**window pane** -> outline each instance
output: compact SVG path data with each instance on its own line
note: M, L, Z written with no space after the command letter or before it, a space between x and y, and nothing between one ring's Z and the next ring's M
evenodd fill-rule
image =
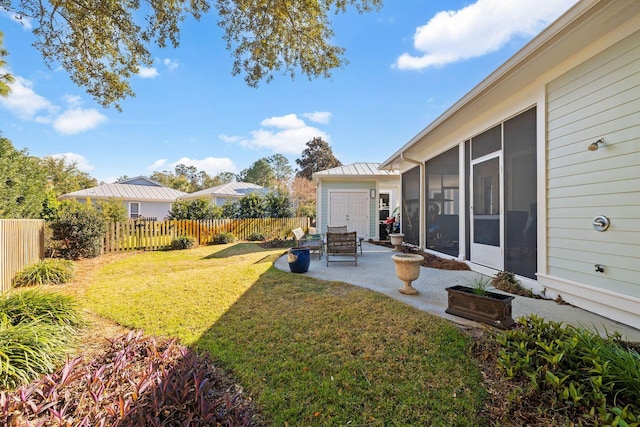
M502 144L501 125L498 125L493 128L486 131L472 139L472 159L477 159L491 153L501 150Z
M512 272L525 277L534 278L537 267L537 223L536 208L537 195L536 174L537 169L536 150L536 109L533 108L509 120L504 123L504 155L505 177L505 270Z
M427 214L426 222L427 234L427 248L454 256L459 256L459 207L460 203L459 184L459 156L458 146L426 162L427 200L426 210Z
M402 174L402 215L400 221L402 231L405 235L403 240L408 243L415 245L419 245L419 238L420 218L419 214L420 198L420 172L419 167L416 167Z

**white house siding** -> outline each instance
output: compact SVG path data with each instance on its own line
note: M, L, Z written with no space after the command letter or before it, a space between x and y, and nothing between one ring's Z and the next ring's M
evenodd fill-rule
M166 218L169 214L171 207L171 203L167 202L155 202L132 200L127 200L123 202L127 208L129 214L129 207L131 202L140 203L140 207L139 211L140 216L147 218L151 217L153 218L157 218L157 220L162 220Z
M622 299L614 304L623 304L635 319L631 320L623 313L610 315L640 328L640 240L640 32L636 32L547 84L547 169L547 273L550 278L564 283L557 286L558 293L571 288L582 297L594 298L601 303L608 298ZM612 223L608 231L598 232L592 228L592 219L598 215L606 215ZM587 146L601 137L606 141L597 151L588 151ZM604 273L595 272L595 264L603 265Z
M376 181L323 181L320 190L320 199L321 201L319 210L318 225L323 231L326 230L326 226L328 225L329 207L329 191L338 190L342 191L347 190L366 190L368 193L371 189L376 190ZM363 236L366 237L372 237L376 235L376 229L375 229L377 222L372 220L372 219L376 218L377 210L377 197L373 199L369 198L369 236Z

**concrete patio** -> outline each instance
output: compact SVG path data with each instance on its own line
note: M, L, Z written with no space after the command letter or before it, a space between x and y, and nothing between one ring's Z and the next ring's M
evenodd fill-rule
M363 255L358 254L357 266L352 262L333 262L327 267L325 258L318 260L318 254L312 254L309 271L303 275L330 281L340 281L376 291L425 311L465 326L486 326L486 325L445 313L447 306L447 287L458 285L467 285L481 274L470 271L459 271L441 270L422 267L420 277L413 283L413 287L420 292L417 296L402 295L398 290L404 285L396 276L394 263L391 257L395 252L388 248L363 242ZM512 304L514 319L531 314L535 314L546 319L574 325L597 331L601 334L619 332L626 340L640 342L640 330L622 324L573 306L559 304L551 300L534 299L517 296ZM290 271L286 255L279 258L275 264L276 268L285 271Z

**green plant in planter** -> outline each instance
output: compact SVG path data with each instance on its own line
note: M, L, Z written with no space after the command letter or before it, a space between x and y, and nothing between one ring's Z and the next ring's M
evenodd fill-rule
M483 276L475 278L470 284L470 288L471 287L474 294L483 296L487 294L489 286L489 279Z

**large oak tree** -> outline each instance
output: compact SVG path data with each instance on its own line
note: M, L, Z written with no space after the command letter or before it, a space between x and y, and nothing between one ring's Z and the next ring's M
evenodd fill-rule
M298 73L313 78L331 75L332 70L345 65L344 48L331 43L334 33L329 17L330 13L343 13L352 7L360 13L380 9L383 0L123 0L0 0L0 8L31 19L36 40L33 45L42 55L48 65L65 69L76 84L84 88L104 107L112 105L119 109L119 101L134 94L128 80L139 71L140 67L150 67L153 62L151 46L165 47L169 44L178 47L180 39L179 23L190 15L198 19L212 8L217 12L218 24L224 31L224 40L234 59L232 74L243 74L247 85L255 87L262 81L271 81L277 71L294 77Z

